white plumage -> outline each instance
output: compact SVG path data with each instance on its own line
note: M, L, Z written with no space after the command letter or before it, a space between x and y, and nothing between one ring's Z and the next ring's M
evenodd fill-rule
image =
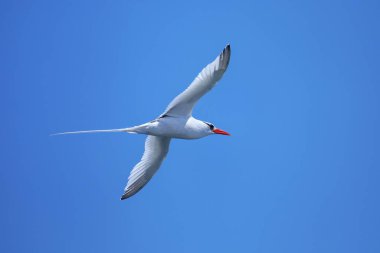
M205 94L214 87L217 82L221 79L224 73L228 66L230 58L230 47L228 44L221 54L211 63L206 66L198 75L186 90L177 96L168 106L164 113L170 115L187 116L191 116L192 110L196 102Z
M104 130L96 130L69 132L60 133L55 135L68 134L106 132L123 132L143 134L148 135L145 142L145 150L140 162L135 165L130 174L128 181L121 199L125 199L137 193L152 177L161 165L168 152L171 138L192 139L201 138L213 134L230 135L221 129L216 128L213 124L196 119L192 115L192 111L197 101L205 94L214 87L217 82L221 79L228 66L231 54L230 45L227 45L219 56L202 70L186 90L180 94L169 104L164 113L156 119L152 121L138 126L127 128Z
M154 136L150 135L146 138L145 145L145 150L141 160L133 169L130 174L127 185L124 190L125 192L121 198L124 199L134 194L142 188L152 177L159 168L163 160L167 155L171 138L166 137Z

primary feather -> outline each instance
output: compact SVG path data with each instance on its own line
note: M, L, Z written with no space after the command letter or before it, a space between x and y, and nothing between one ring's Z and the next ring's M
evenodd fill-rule
M140 162L134 167L129 176L127 185L125 188L125 193L122 195L121 200L128 198L137 193L152 177L159 168L162 162L166 156L168 152L170 141L172 139L165 137L153 136L149 135L146 139L145 144L145 150Z
M180 116L191 116L193 108L197 101L205 94L212 89L215 85L222 77L228 66L230 59L231 52L230 45L227 45L219 56L212 62L205 67L192 82L187 89L177 96L168 106L163 115Z

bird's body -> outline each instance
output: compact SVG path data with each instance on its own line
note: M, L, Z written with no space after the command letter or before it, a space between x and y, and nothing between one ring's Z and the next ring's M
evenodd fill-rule
M204 137L213 134L208 125L201 121L192 117L183 117L163 116L165 117L160 117L152 121L138 126L125 129L125 132L143 134L155 136L159 136L172 138L185 139L196 139Z
M214 87L217 82L221 79L228 66L230 58L230 47L228 44L221 54L211 63L204 68L186 90L176 97L159 117L147 123L133 127L117 129L80 131L59 133L60 134L94 133L101 132L124 132L142 134L148 135L145 144L145 150L140 162L133 168L128 179L128 182L123 195L120 199L125 199L137 193L152 177L159 168L161 164L168 152L170 142L172 138L187 139L198 139L213 134L230 135L226 132L217 128L212 124L207 122L196 119L192 116L192 110L197 101L206 93Z

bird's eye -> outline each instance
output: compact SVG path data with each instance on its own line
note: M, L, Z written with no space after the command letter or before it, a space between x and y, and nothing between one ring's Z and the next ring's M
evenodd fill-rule
M207 124L210 128L210 130L214 130L214 128L215 128L213 124L206 122L203 123Z

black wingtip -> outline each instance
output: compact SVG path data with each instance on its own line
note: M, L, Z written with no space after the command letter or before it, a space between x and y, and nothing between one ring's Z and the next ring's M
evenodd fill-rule
M124 200L128 198L129 197L125 194L121 196L120 200Z
M219 60L220 58L221 69L222 69L226 70L229 64L231 52L230 45L230 43L228 43L225 48L224 48L222 53L221 53L219 57L220 57Z
M227 52L229 55L231 51L230 47L230 44L229 42L223 50L223 54Z

